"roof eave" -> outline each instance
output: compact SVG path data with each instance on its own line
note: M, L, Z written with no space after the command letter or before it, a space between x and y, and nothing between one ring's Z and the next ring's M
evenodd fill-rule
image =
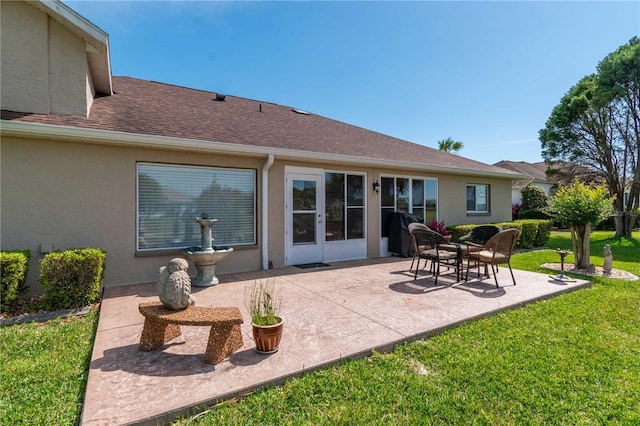
M35 123L28 123L11 120L0 120L0 136L29 137L40 139L99 144L174 150L204 152L210 153L214 152L253 157L259 157L271 154L279 158L301 161L319 161L335 163L356 164L370 167L399 168L459 175L469 175L510 179L520 179L527 177L516 173L488 171L420 163L388 160L290 149L265 147L253 145L247 145L225 142L181 138L66 126Z

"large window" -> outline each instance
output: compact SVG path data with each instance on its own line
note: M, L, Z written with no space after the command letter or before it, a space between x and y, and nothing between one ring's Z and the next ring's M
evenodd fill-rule
M331 172L325 173L325 199L326 233L325 237L326 241L336 241L348 239L360 239L364 238L364 176L350 174Z
M467 213L489 213L489 185L483 184L467 184L467 201L466 206Z
M432 179L397 177L382 177L380 189L381 205L381 233L382 237L388 237L389 231L389 221L393 212L406 212L411 213L421 218L426 222L437 218L437 179Z
M239 245L256 244L256 171L251 170L139 163L137 169L137 250L143 251L150 250L175 249L197 246L201 246L200 226L195 222L195 217L203 214L218 220L213 229L214 246Z

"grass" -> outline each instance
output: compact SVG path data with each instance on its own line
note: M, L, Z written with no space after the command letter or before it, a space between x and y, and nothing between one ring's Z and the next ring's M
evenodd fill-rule
M640 279L632 282L594 277L592 287L463 325L427 340L401 345L392 353L344 363L287 382L282 386L265 388L239 401L226 402L215 408L177 421L177 425L207 424L236 425L267 424L299 425L334 424L467 424L480 425L553 424L563 425L640 424ZM0 424L48 424L69 425L78 424L97 316L93 312L88 317L71 320L0 328ZM623 269L640 276L640 233L634 233L634 238L613 239L611 232L594 232L591 241L593 264L602 264L602 247L609 242L614 256L614 268ZM511 262L517 268L548 273L539 264L558 262L558 255L551 249L518 253ZM571 242L568 234L553 232L548 246L570 249Z
M79 423L94 337L98 317L97 312L91 312L85 317L66 320L57 319L45 323L8 326L0 328L0 425L73 425Z

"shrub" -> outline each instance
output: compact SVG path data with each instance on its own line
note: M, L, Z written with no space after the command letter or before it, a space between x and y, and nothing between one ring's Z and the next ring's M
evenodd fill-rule
M30 250L18 251L20 250L13 250L9 251L0 251L0 274L1 278L0 293L0 310L12 305L16 303L29 286L24 285L30 261Z
M536 220L537 224L537 231L536 236L534 242L534 247L540 247L545 246L550 235L553 224L553 220Z
M518 215L518 219L551 219L551 215L544 210L537 209L531 210L527 210L521 209Z
M516 228L521 232L516 243L516 248L527 248L544 246L550 234L551 229L553 225L553 221L549 220L542 220L532 219L528 220L520 220L509 222L494 223L502 229ZM452 241L457 241L469 232L474 228L481 225L475 224L450 225L446 228L452 233Z
M521 210L538 210L543 209L548 206L548 199L543 189L540 188L529 183L521 191L522 199L522 203Z
M88 305L100 299L100 287L104 272L106 255L103 250L95 248L86 249L73 249L62 252L53 252L46 255L41 262L40 281L44 289L45 300L49 308L74 308Z

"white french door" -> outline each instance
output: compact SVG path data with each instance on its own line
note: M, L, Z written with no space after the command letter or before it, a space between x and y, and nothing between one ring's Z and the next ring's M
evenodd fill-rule
M324 197L323 172L319 170L302 173L286 173L286 226L285 263L291 265L319 262L323 261L324 228L323 224L324 212L323 201Z

